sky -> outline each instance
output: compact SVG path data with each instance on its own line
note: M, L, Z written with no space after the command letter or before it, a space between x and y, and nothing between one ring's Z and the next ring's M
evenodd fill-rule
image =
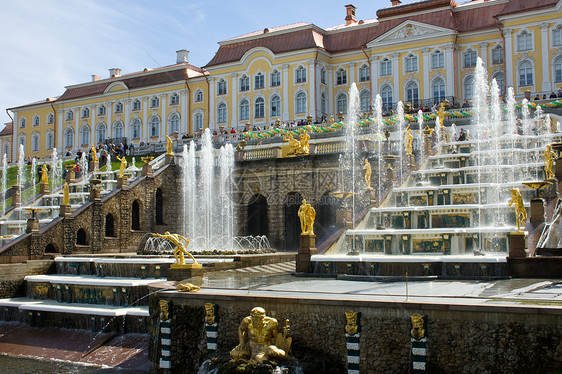
M66 86L90 81L92 73L107 79L109 68L121 68L124 74L176 63L176 50L189 49L189 62L196 66L205 66L218 50L218 42L258 30L300 22L308 22L324 28L343 24L346 13L345 5L351 3L357 7L356 20L376 18L376 10L392 5L390 0L285 0L281 1L261 0L158 0L1 0L0 12L3 16L0 25L0 129L7 122L12 122L5 109L63 95ZM415 1L405 0L403 4Z

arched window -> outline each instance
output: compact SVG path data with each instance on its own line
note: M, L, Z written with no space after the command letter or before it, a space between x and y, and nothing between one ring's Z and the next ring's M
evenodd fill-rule
M307 98L305 93L303 92L299 92L296 96L296 113L303 114L301 113L306 113L307 109Z
M140 206L139 202L136 200L132 202L131 222L131 229L134 230L140 230Z
M271 99L271 111L270 116L273 117L279 117L281 114L281 104L280 97L276 95L274 95Z
M160 134L160 120L158 116L153 116L149 119L150 135L152 137L158 137Z
M168 119L168 130L169 134L176 133L174 132L179 132L180 118L178 114L176 113L174 113L170 115Z
M159 98L155 96L151 98L150 102L150 106L151 108L155 108L159 106Z
M365 82L370 80L369 67L368 65L364 64L364 65L360 67L359 72L360 79L358 80L361 82Z
M248 229L247 234L253 236L268 235L268 206L266 198L262 195L254 195L249 202L247 208L247 217Z
M327 83L326 74L327 74L326 69L325 67L322 67L320 72L321 82L322 84L326 84Z
M552 34L553 46L555 46L553 47L562 46L562 25L558 25L557 27L552 30Z
M110 213L108 213L105 218L105 237L115 237L114 222L114 218L112 214Z
M67 127L64 132L64 144L65 148L69 148L73 147L74 133L72 127Z
M558 56L554 61L553 68L554 66L554 81L557 82L562 82L562 56Z
M305 83L306 81L306 69L302 66L300 66L296 69L295 74L296 80L295 78L296 83Z
M498 72L493 75L492 79L495 79L500 91L500 95L502 95L502 97L505 93L505 82L504 73L502 72Z
M115 105L115 113L122 113L123 111L123 103L121 102L117 102Z
M66 120L68 121L73 120L73 112L72 110L68 110L66 113Z
M392 75L392 61L387 58L386 58L382 60L380 64L380 75L383 76Z
M123 127L123 123L120 121L116 121L113 125L113 136L115 139L119 139L123 138L124 134Z
M264 118L265 116L265 102L263 98L259 97L255 100L254 107L254 117L257 118Z
M432 62L431 66L433 70L434 69L443 68L444 66L444 55L442 51L438 50L437 50L433 52L431 56Z
M220 103L217 107L217 122L220 123L226 123L227 121L227 107L225 103Z
M347 82L347 72L342 68L341 68L336 71L336 85L346 84Z
M49 150L53 149L54 145L54 134L52 130L49 130L46 135L46 149Z
M203 94L202 90L198 89L195 94L195 102L202 102L203 100Z
M10 144L9 142L5 142L4 145L4 153L6 156L10 154Z
M155 201L156 207L156 218L156 225L160 225L164 224L164 217L163 213L164 211L163 207L164 203L162 190L159 187L156 191Z
M83 145L89 145L90 141L90 130L89 126L85 125L80 129L80 144Z
M248 121L249 119L249 104L248 100L245 99L240 102L239 115L240 121Z
M327 114L327 98L325 93L323 92L321 95L321 112L323 115Z
M86 118L89 117L90 113L89 108L85 107L84 109L83 107L82 114L82 118Z
M179 95L176 93L175 93L171 95L170 100L170 105L175 105L179 104Z
M432 90L434 102L441 102L445 100L445 84L442 78L438 78L433 81L432 88Z
M476 66L477 54L474 50L470 49L466 50L463 55L464 67L467 68L474 67Z
M243 75L240 79L240 83L239 81L240 86L239 90L242 92L244 91L248 91L250 86L249 83L249 79L247 75Z
M32 143L31 146L32 152L39 152L40 136L38 132L34 132L31 139Z
M254 78L254 88L257 89L261 89L265 87L265 79L264 75L260 72L256 74Z
M39 126L40 124L40 117L37 115L35 115L33 119L33 126Z
M381 89L381 96L383 107L385 111L392 109L393 101L393 96L392 87L389 85L384 85Z
M106 107L104 105L100 105L98 108L98 115L102 116L106 114Z
M194 123L195 121L195 131L198 131L203 129L203 114L201 113L196 113Z
M524 30L518 35L517 36L517 48L518 52L531 50L532 48L532 37L531 33L530 33L525 30Z
M137 99L133 101L133 106L132 110L135 111L137 111L141 109L141 101Z
M26 142L26 138L24 134L22 134L19 136L19 140L18 144L21 145L23 145L25 150Z
M25 128L26 126L26 121L25 117L22 117L19 122L20 122L20 128Z
M141 136L141 130L142 126L141 122L139 118L134 118L131 123L131 133L133 138L140 138Z
M217 95L225 95L227 92L227 85L226 81L222 78L218 81L217 86Z
M467 100L471 100L473 98L474 88L474 78L471 76L470 76L465 79L464 86L465 99Z
M416 55L412 54L411 54L407 56L405 60L405 71L408 72L414 72L418 70L418 60Z
M525 61L520 64L518 69L519 85L521 86L532 85L534 80L533 79L533 69L532 65L529 61Z
M279 71L278 70L274 70L271 74L271 87L275 87L280 86L281 83L280 78L281 76Z
M47 117L47 124L53 124L54 122L54 115L51 113L49 113Z
M340 93L336 98L336 112L339 113L347 114L347 95L344 93Z
M76 238L76 244L79 245L87 245L87 238L86 231L82 228L81 228L77 231Z
M502 64L504 60L504 53L502 45L498 45L492 49L492 64Z
M413 108L418 106L418 102L419 96L418 87L417 83L412 81L413 82L408 83L406 87L406 101L412 104Z
M360 108L362 112L369 112L371 108L370 103L370 92L367 90L363 90L360 95Z
M96 139L98 143L102 143L105 142L106 138L107 129L105 124L104 123L100 123L102 124L99 124L96 130Z

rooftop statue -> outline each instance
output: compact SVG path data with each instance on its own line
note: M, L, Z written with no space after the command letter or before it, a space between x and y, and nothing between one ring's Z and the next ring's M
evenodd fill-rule
M282 333L279 333L277 319L266 316L265 310L260 307L256 307L251 310L250 315L244 318L240 324L238 330L239 343L230 353L231 358L235 360L254 361L260 364L271 362L275 364L275 360L290 358L289 353L292 338L288 337L289 330L288 319Z
M298 217L300 218L301 228L301 235L314 235L313 229L316 213L314 208L303 199L302 204L299 208L298 213Z

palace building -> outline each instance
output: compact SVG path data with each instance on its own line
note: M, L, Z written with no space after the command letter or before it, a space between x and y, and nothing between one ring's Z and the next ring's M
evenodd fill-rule
M240 129L248 123L261 127L279 121L321 120L347 111L348 91L352 82L356 82L360 95L361 112L369 112L375 96L380 95L385 109L390 110L400 101L410 103L413 108L427 108L446 99L456 106L472 100L474 89L474 70L478 55L484 61L490 81L495 78L503 95L512 86L517 99L523 98L526 92L548 96L562 88L562 0L474 0L470 1L426 0L403 4L398 0L392 0L387 8L379 9L373 19L358 20L354 5L345 5L345 24L323 29L309 22L269 28L220 42L214 58L203 68L189 65L187 50L178 51L175 65L122 75L120 69L113 68L106 80L94 75L90 82L68 86L62 96L8 109L13 113L12 147L3 147L12 152L11 160L17 159L18 144L24 144L26 157L46 157L55 146L59 151L85 149L109 139L136 145L163 142L166 134L194 134L205 128Z

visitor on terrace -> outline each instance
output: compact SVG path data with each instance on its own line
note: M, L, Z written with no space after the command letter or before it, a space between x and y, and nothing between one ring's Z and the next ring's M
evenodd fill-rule
M555 99L556 97L556 93L555 95L554 91L552 91L549 97L551 99Z

